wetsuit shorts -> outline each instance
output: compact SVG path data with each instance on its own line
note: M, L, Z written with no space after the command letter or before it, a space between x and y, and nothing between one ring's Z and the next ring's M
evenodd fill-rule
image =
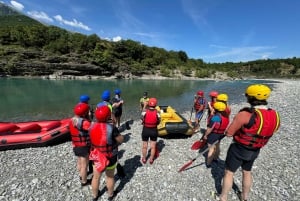
M115 117L121 117L122 115L122 109L118 108L113 112Z
M75 156L80 157L87 157L89 155L90 151L90 147L89 146L86 146L82 147L75 147L74 146L73 151L75 155Z
M237 143L232 143L229 148L227 154L225 162L225 168L231 171L232 172L236 172L237 169L241 166L243 170L247 171L251 171L253 164L255 160L258 156L259 155L260 149L255 149L255 150L247 148L244 146Z
M207 142L208 144L212 144L218 140L220 140L220 139L223 135L222 134L210 133L207 137Z
M204 110L200 111L195 114L195 118L199 120L201 120L204 114Z
M106 170L111 170L115 168L117 164L118 158L118 156L117 155L113 156L113 157L109 159L109 163L107 167L106 166Z
M158 132L156 127L152 128L149 128L144 126L142 132L142 141L148 141L150 137L151 142L152 141L157 141L158 133Z

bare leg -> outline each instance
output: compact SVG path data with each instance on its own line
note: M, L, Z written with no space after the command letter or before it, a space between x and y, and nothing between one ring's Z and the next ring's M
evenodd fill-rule
M227 201L228 194L231 189L232 189L233 181L233 177L234 173L226 169L225 172L224 178L223 179L222 192L220 196L219 195L220 201Z
M207 157L207 165L210 165L211 164L214 157L215 149L215 145L212 145L208 144L209 148L208 154Z
M147 141L143 141L142 144L142 156L145 160L146 159L148 147L148 142Z
M220 143L217 143L215 149L214 159L217 160L219 158L220 152Z
M115 185L114 176L115 169L111 169L113 170L106 170L106 184L108 192L108 196L110 197L113 196L114 192L114 183Z
M243 200L247 200L249 195L252 184L252 178L251 171L247 171L243 170L243 174L242 187L242 196Z
M151 154L150 155L150 163L153 162L155 156L156 148L156 141L150 141Z
M93 198L97 198L98 196L99 186L99 182L101 177L101 173L97 171L95 165L93 165L93 176L91 185L92 189L92 194Z
M82 183L86 183L87 181L87 172L88 160L88 156L86 157L78 157L79 161L79 169L81 180Z

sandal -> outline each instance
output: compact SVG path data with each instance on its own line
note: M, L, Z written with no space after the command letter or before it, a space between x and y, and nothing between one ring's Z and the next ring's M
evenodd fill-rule
M142 158L141 161L143 164L146 164L147 160L144 158Z
M149 162L152 166L152 163L153 165L154 159L150 159Z

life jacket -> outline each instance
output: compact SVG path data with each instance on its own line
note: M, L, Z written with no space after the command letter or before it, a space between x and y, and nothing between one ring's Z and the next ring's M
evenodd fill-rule
M108 106L112 113L112 104L110 102L106 101L101 101L103 102L99 102L96 107L98 108L99 107L104 105Z
M90 139L91 143L91 149L97 149L100 153L105 155L107 158L111 158L113 155L117 153L117 145L113 140L113 125L112 125L108 123L93 123L89 130Z
M224 134L225 131L229 123L229 118L228 118L224 116L219 113L215 114L217 115L221 118L221 122L216 123L216 124L213 129L212 132L213 133L220 134Z
M151 109L147 109L143 119L143 124L144 126L149 128L153 128L157 127L157 126L159 123L159 119L157 114L157 110L155 109L149 110Z
M206 107L206 99L203 97L198 97L195 103L194 104L194 108L197 112L200 108L202 104L204 106L203 109L203 111Z
M83 127L83 122L88 120L78 117L73 117L70 122L69 125L71 137L72 143L74 147L79 147L90 146L90 140L88 132L88 130L84 130Z
M252 113L251 117L248 124L243 126L233 137L235 142L236 142L251 149L257 149L261 148L266 145L268 141L278 129L280 125L280 118L278 112L272 109L259 109L249 108L245 108L240 111L246 111Z

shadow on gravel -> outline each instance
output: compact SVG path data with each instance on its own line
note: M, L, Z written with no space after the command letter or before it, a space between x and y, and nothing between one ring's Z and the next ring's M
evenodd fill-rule
M130 125L132 125L134 121L131 119L129 120L128 120L122 124L121 124L119 128L118 128L120 133L125 131L126 130L130 130L131 129Z
M211 166L211 173L213 178L215 182L215 188L217 193L220 194L221 194L222 190L222 180L224 176L225 168L225 161L220 159L216 162L213 162ZM232 188L234 191L234 192L238 197L241 201L241 191L237 185L236 185L234 181L233 184Z
M140 162L140 157L139 155L135 155L133 158L127 159L124 163L123 169L124 169L125 176L123 177L119 177L118 175L115 179L116 182L119 178L120 179L120 183L119 184L116 188L115 190L115 194L119 193L132 178L134 175L137 169L138 168L142 166L142 165Z

